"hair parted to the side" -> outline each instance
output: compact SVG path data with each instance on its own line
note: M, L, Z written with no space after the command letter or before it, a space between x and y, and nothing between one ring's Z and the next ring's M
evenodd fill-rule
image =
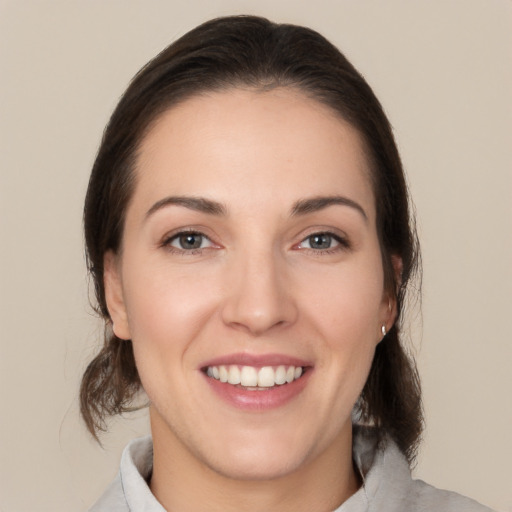
M87 368L82 380L80 395L82 415L89 430L97 438L98 433L105 430L107 416L132 410L134 400L141 387L135 363L131 341L119 340L113 333L105 298L103 258L107 251L120 252L125 214L136 183L135 166L137 151L145 135L159 116L168 109L192 96L210 91L241 87L265 90L277 87L292 88L326 105L348 122L359 132L365 145L376 203L378 233L383 261L386 289L396 299L397 321L377 347L370 373L358 404L358 413L362 423L374 425L383 440L388 434L411 462L414 457L423 426L419 381L414 363L401 344L400 333L404 300L412 278L418 269L419 253L404 174L390 125L379 102L368 84L347 59L321 35L307 28L283 24L275 24L265 19L251 16L234 16L209 21L192 30L161 52L135 76L113 113L106 129L93 167L85 202L84 223L87 262L94 283L99 313L106 322L104 346ZM397 277L391 256L400 256L402 263L401 275Z

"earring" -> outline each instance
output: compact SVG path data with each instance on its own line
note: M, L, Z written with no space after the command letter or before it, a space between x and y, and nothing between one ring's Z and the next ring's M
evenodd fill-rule
M385 337L387 333L385 325L382 325L381 327L381 331L384 338Z

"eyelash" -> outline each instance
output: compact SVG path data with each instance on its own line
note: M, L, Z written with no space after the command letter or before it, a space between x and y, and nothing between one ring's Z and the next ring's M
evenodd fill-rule
M316 256L320 256L333 254L342 251L351 249L351 245L348 239L337 234L327 231L320 231L316 232L313 232L303 239L301 241L296 247L300 250L305 250ZM308 239L311 245L311 239L315 237L327 237L331 240L335 241L337 244L336 246L323 249L319 248L307 247L301 247Z
M202 254L204 250L217 247L213 241L205 234L195 229L191 229L180 231L171 235L166 236L159 245L172 253L180 255L197 255ZM318 231L310 234L292 248L307 252L315 256L321 256L328 255L351 249L351 244L347 238L329 231ZM181 237L198 237L201 239L199 247L190 248L176 247L171 244L176 241L178 241ZM330 244L333 240L338 244L333 247L323 248L317 248L311 247L311 241L315 237L327 237ZM208 241L210 245L206 247L201 247L204 241ZM310 247L300 247L309 241Z
M194 255L201 254L206 249L216 246L209 237L200 231L193 229L189 230L183 230L165 237L161 242L160 246L172 253L180 255ZM179 241L180 238L187 237L201 237L201 246L205 240L209 242L210 246L206 247L188 248L188 249L176 247L171 244L175 241Z

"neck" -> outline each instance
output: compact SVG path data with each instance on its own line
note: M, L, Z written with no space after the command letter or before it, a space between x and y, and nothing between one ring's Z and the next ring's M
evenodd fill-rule
M193 455L170 431L168 427L152 417L152 427L154 447L154 458L151 485L152 492L165 509L170 512L192 512L206 509L212 512L251 512L264 510L284 512L321 511L328 512L334 510L357 490L360 484L352 463L352 434L351 429L327 449L312 460L304 463L297 469L277 478L253 480L233 478L220 473Z

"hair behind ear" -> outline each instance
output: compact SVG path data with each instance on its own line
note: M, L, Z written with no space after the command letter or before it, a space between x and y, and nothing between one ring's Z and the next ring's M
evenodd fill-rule
M107 431L105 418L113 415L140 409L144 405L132 406L133 400L141 388L141 384L135 362L131 340L122 340L112 333L105 332L105 345L97 356L90 362L83 376L80 389L80 409L87 428L94 438L99 442L98 433Z
M381 342L377 345L372 367L358 404L359 412L362 423L376 426L382 441L386 434L390 436L405 455L410 463L415 459L417 448L423 428L423 421L420 380L414 362L406 353L400 344L397 325L394 325Z

